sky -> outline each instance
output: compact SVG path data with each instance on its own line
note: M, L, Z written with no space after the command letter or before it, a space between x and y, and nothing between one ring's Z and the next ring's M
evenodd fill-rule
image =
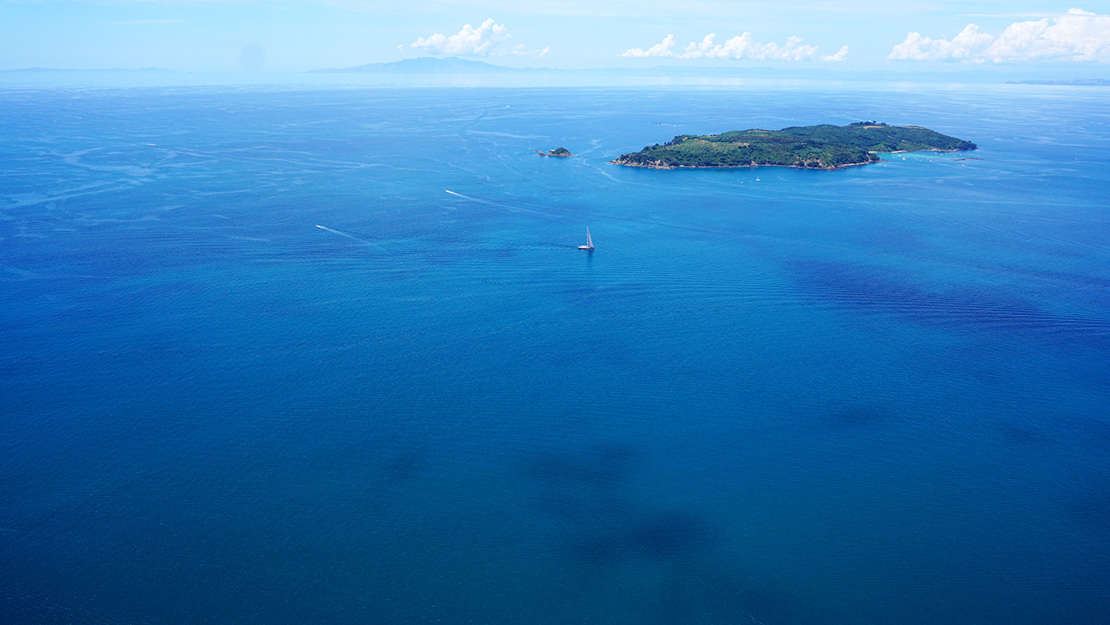
M1076 0L1078 4L1057 4L1044 0L806 0L787 2L732 0L388 0L0 0L0 70L34 68L95 69L134 69L155 67L187 72L294 72L396 61L421 56L457 56L505 66L565 69L684 67L769 67L900 72L980 70L1110 78L1110 0Z

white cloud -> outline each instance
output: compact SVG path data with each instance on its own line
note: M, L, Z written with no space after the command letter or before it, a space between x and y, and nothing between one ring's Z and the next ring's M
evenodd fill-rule
M991 35L979 32L977 24L969 24L953 40L937 39L923 36L916 32L909 33L904 41L893 48L887 58L894 60L956 60L973 58L989 45L994 39Z
M496 56L502 55L535 56L545 56L550 48L534 51L527 50L524 45L509 46L507 42L511 38L503 24L498 24L493 18L489 18L476 27L466 23L458 34L448 36L438 33L425 37L420 37L409 47L426 49L434 54L455 55Z
M673 35L668 34L663 41L647 49L633 48L624 52L621 56L630 57L672 57L688 59L713 58L745 59L754 60L778 60L797 61L814 59L818 47L810 45L802 45L802 40L797 37L789 37L784 45L756 42L749 31L717 44L715 34L708 34L699 42L690 42L680 54L675 52L676 42ZM834 55L821 58L823 60L836 61L843 60L848 50L845 45Z
M997 62L1012 60L1059 60L1082 61L1110 61L1110 16L1091 13L1077 9L1071 9L1065 14L1055 18L1048 18L1033 22L1012 23L985 53L988 59Z
M997 38L978 31L978 26L970 24L951 41L926 37L914 32L909 33L904 41L893 48L888 58L894 60L912 60L992 62L996 63L1034 61L1110 61L1110 15L1099 15L1078 9L1071 9L1067 13L1032 21L1015 22L1006 28Z
M840 48L837 53L821 57L821 61L832 62L840 62L846 59L849 49L849 45L845 45Z
M675 45L675 39L672 34L668 34L662 42L651 47L646 50L639 48L633 48L628 50L621 54L621 56L628 57L674 57L673 49Z

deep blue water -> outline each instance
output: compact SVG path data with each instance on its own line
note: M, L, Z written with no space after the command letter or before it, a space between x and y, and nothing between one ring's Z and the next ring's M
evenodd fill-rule
M530 623L541 624L1102 623L1110 611L1110 105L1100 88L814 84L759 88L277 90L224 88L0 91L0 621L7 623ZM789 170L646 171L606 165L610 158L680 134L867 120L923 125L980 144L976 153L888 155L882 164L833 172ZM541 158L532 152L563 146L577 155L569 159ZM597 250L579 252L588 225Z

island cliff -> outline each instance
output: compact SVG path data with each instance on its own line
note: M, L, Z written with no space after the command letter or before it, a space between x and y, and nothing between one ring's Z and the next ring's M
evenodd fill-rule
M684 168L719 168L776 166L831 170L878 161L880 152L941 151L975 150L976 144L916 126L897 127L877 122L865 121L842 126L822 125L789 127L778 131L756 129L728 132L717 135L679 135L666 144L649 146L639 152L622 155L609 163L627 166L663 169Z

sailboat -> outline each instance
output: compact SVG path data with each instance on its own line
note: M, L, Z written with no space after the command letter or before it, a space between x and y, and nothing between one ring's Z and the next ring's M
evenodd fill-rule
M590 234L587 227L587 233L586 244L578 246L578 249L592 251L594 248Z

